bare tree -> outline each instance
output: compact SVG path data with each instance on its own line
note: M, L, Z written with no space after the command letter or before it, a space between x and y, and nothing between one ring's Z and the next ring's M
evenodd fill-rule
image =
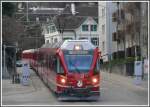
M22 36L20 35L24 34L24 27L21 23L17 22L16 21L15 19L7 16L3 16L2 19L2 35L3 43L7 44L12 43L18 42L19 36Z

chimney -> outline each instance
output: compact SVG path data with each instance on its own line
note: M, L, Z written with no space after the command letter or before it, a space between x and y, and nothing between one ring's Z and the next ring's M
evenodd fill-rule
M75 4L73 3L71 3L71 9L72 15L75 15L76 13L75 8Z

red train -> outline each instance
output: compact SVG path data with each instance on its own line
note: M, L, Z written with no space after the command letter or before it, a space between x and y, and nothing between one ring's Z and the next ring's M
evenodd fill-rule
M44 83L48 85L53 92L55 92L58 97L58 99L62 100L69 99L87 99L96 100L99 98L100 94L100 66L99 59L100 53L97 47L95 47L92 43L87 40L66 40L65 42L61 42L54 44L46 44L41 47L41 48L34 50L24 51L22 54L22 58L28 60L32 68L37 72L44 82Z

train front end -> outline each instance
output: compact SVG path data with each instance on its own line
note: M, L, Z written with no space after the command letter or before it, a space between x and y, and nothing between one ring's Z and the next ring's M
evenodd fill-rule
M91 100L95 100L99 99L100 93L100 74L99 57L99 53L98 48L97 48L87 40L67 40L69 41L65 41L61 47L58 53L60 57L62 65L63 73L58 74L57 77L57 81L59 85L57 87L57 94L60 100L71 99L80 99L87 100L85 99Z

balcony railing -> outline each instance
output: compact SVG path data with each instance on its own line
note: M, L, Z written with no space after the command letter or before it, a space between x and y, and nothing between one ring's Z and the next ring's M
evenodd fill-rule
M114 12L112 15L112 21L115 22L117 21L117 16L118 18L117 12Z

